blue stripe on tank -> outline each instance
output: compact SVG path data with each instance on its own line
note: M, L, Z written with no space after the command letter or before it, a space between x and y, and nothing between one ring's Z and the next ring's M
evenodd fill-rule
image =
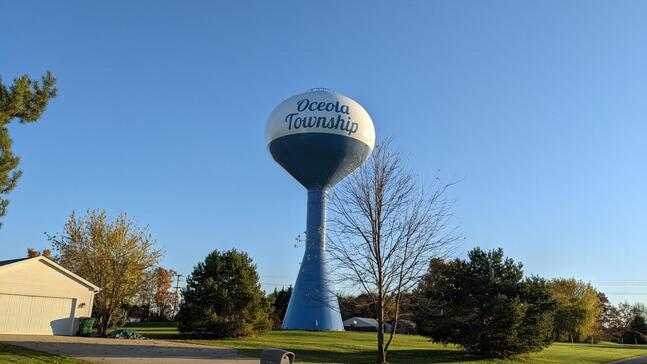
M342 135L323 133L300 133L279 137L269 143L269 149L274 159L290 174L309 190L316 189L323 189L331 187L351 173L366 160L371 151L370 147L362 141Z

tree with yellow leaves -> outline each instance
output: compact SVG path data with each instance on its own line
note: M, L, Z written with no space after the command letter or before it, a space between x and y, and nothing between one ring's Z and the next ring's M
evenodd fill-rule
M596 335L597 323L599 317L602 312L602 306L599 299L597 290L588 283L578 281L573 278L560 278L549 281L549 289L554 299L558 302L558 306L555 316L555 338L559 341L585 341Z
M175 270L158 267L153 271L155 292L153 298L157 314L161 320L167 320L172 318L174 303L174 296L171 291L173 278L176 274Z
M27 251L27 257L30 258L34 257L43 256L50 259L53 259L51 255L51 250L47 249L40 251L37 250L32 248L28 248Z
M155 266L163 252L154 248L154 240L147 229L138 227L124 212L111 222L104 210L88 210L84 218L72 213L61 236L49 236L57 255L58 263L100 287L101 291L95 296L94 315L97 319L97 329L99 333L106 333L109 328L122 324L125 317L123 305L129 304L144 286L147 277L146 272Z

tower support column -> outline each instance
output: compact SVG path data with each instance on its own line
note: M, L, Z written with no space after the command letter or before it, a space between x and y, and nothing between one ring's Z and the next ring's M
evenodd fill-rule
M344 329L337 298L333 291L333 287L326 261L326 231L327 189L308 190L306 238L305 243L305 252L282 325L282 329L320 330L325 331L343 331Z

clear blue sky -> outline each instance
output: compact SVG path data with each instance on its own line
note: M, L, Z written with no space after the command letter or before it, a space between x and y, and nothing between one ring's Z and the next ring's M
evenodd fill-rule
M162 264L185 274L212 249L237 248L248 252L257 264L265 288L293 283L303 251L292 241L305 227L305 191L270 158L264 139L265 124L271 110L283 99L313 87L329 87L357 100L372 114L379 138L393 137L423 181L431 182L435 175L463 180L451 193L456 199L456 223L466 238L457 249L457 257L476 245L486 248L502 247L509 256L524 263L526 272L549 277L574 277L592 282L614 300L647 301L647 1L417 1L391 2L327 1L187 2L157 1L1 1L0 74L6 80L25 73L36 76L51 68L59 79L60 94L38 124L11 126L24 175L11 197L11 204L0 233L0 260L24 256L27 247L46 248L45 232L60 233L70 212L102 207L113 215L125 210L141 224L147 224L167 254Z

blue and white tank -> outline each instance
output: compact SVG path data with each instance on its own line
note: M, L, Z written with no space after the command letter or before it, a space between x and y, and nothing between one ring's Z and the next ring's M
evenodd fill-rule
M325 89L317 89L288 98L274 109L267 124L266 137L269 149L274 159L296 179L309 190L322 190L333 186L353 171L368 158L374 146L375 140L375 131L373 123L368 113L360 104L345 96Z
M267 125L267 143L273 158L308 190L305 249L304 255L282 325L283 329L334 331L344 331L343 324L326 260L326 211L328 189L357 169L370 155L375 143L375 132L372 120L364 108L352 99L328 90L317 89L291 97L283 102L272 112Z

